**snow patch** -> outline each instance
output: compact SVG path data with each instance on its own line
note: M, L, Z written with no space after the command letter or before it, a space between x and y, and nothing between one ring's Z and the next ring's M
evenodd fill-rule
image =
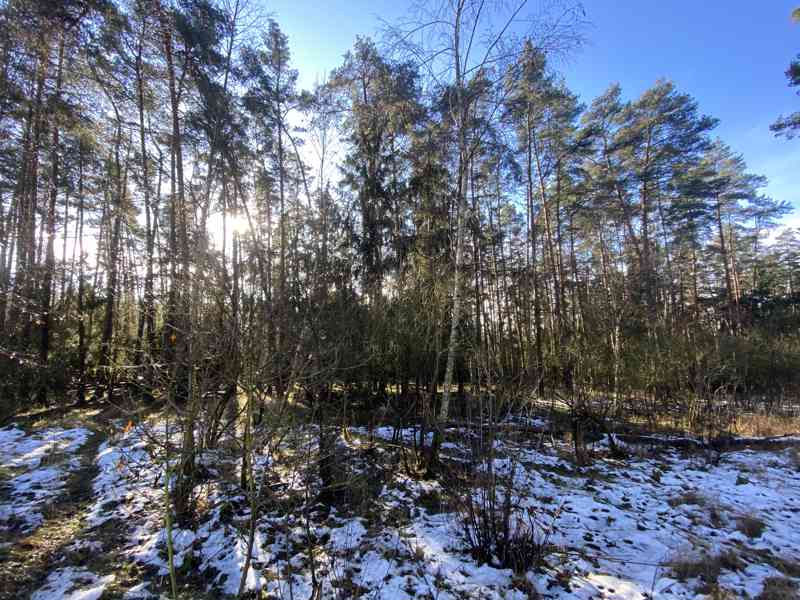
M84 568L77 568L69 567L56 570L49 574L45 585L31 595L31 600L99 600L106 588L114 579L113 575L100 577Z

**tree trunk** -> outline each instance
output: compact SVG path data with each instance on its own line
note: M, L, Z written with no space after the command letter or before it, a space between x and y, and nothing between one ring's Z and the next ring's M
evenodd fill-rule
M54 117L52 125L52 145L50 155L51 167L50 195L47 213L47 241L46 260L41 287L42 294L41 311L41 333L39 355L39 363L45 370L48 364L50 345L51 311L53 280L55 268L55 219L59 172L59 127ZM59 44L58 60L55 89L53 97L57 104L61 93L63 60L64 60L65 41L62 33ZM37 399L41 405L45 405L47 401L47 383L44 381L39 384Z

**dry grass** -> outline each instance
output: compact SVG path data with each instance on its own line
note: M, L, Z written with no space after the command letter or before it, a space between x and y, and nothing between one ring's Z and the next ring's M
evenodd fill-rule
M766 526L764 521L752 515L746 515L737 519L737 530L739 531L751 539L761 537Z
M796 434L800 433L800 418L796 417L756 414L744 414L736 416L733 426L733 432L741 436L768 437Z
M709 600L737 600L738 597L732 592L723 588L722 588L715 584L716 585L711 586L707 593L706 598Z
M796 448L792 448L790 451L791 460L796 469L800 471L800 451Z
M757 549L751 547L742 549L743 554L747 557L747 561L751 563L759 563L768 565L779 571L788 578L800 579L800 562L793 557L791 558L775 554L768 549L764 548Z
M746 566L733 551L727 551L714 555L701 555L690 558L676 558L668 564L679 580L684 581L691 579L700 579L704 584L704 590L707 594L716 587L718 579L723 570L738 571Z
M674 508L675 507L683 505L691 505L704 506L708 500L704 496L700 494L695 490L689 490L679 495L673 497L668 500L669 505Z
M785 416L756 413L741 413L724 417L723 422L711 426L706 422L693 422L687 413L665 413L644 415L630 415L626 417L626 424L630 427L652 433L706 435L710 434L731 433L742 436L765 437L800 434L800 416Z
M723 526L724 522L722 511L722 508L717 504L712 504L709 508L708 514L710 523L714 528L719 529Z
M764 582L764 590L757 596L755 600L796 600L800 599L800 593L798 593L798 585L790 579L781 577L769 577Z
M767 559L766 562L789 577L800 578L800 561L789 559L779 556L770 555Z
M713 600L727 600L735 597L719 586L718 580L723 571L741 571L747 565L734 550L728 550L715 555L698 554L690 557L682 555L670 561L669 566L679 580L684 581L696 579L702 583L696 591ZM766 550L749 555L748 561L754 560L769 564L784 573L787 577L770 577L765 580L763 592L754 600L800 600L800 587L791 577L800 576L800 565L774 556Z

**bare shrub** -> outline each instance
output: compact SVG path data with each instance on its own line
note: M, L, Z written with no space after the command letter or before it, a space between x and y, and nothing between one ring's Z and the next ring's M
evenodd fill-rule
M552 517L548 524L544 519L544 514L533 508L522 506L519 493L514 488L514 474L516 469L514 464L508 476L502 477L491 471L481 471L470 480L462 481L460 485L452 483L447 487L451 505L455 507L461 531L472 555L478 562L511 569L517 573L523 573L541 564L548 551L553 521L558 517Z

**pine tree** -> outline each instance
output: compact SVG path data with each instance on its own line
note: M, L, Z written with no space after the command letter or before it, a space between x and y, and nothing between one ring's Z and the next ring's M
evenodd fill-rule
M774 123L770 127L776 136L784 136L788 139L792 139L800 128L800 112L796 112L786 117L781 117ZM791 88L800 86L800 54L796 59L791 62L785 74ZM792 14L792 18L795 23L800 23L800 8L796 8Z

